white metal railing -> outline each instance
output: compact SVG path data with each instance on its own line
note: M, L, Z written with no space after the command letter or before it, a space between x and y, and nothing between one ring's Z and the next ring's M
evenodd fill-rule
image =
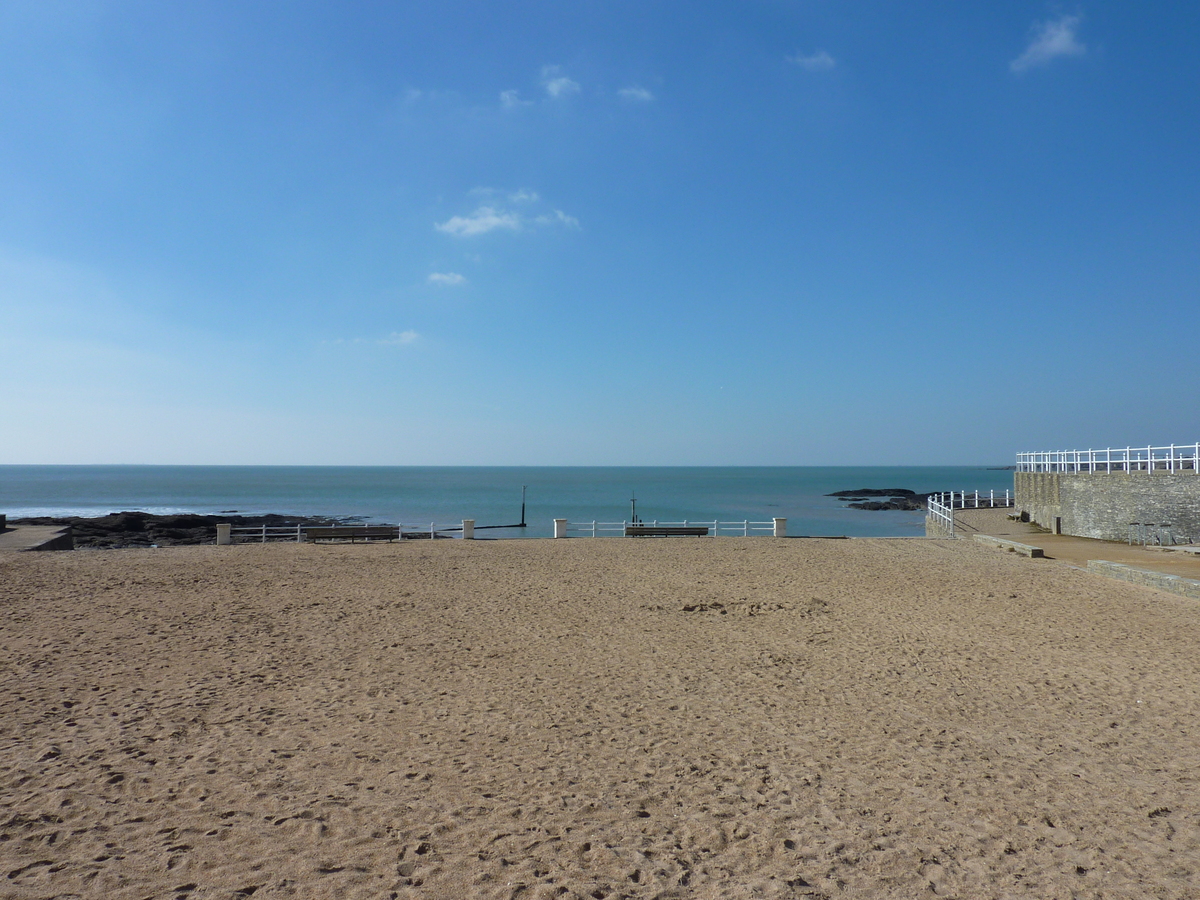
M681 521L639 521L601 522L597 521L585 522L566 522L566 533L591 537L614 536L623 536L627 527L633 525L653 527L707 527L711 538L723 533L728 536L749 536L760 533L776 534L776 525L774 521L760 522L745 520L733 522L685 520Z
M273 526L262 525L258 526L236 526L230 528L230 539L232 543L265 542L304 542L308 531L319 533L322 528L334 528L356 527L335 525L327 526L297 525ZM431 523L403 524L396 526L388 526L380 522L378 527L397 527L397 539L403 539L406 535L412 537L418 535L431 537L461 535L464 530L462 523L452 525Z
M997 508L1012 507L1014 503L1014 497L1011 491L1006 489L1003 493L993 490L984 493L977 490L973 492L962 491L958 492L953 491L936 493L929 495L932 502L935 498L938 505L950 509L985 508Z
M405 535L414 536L418 535L427 536L432 539L442 535L448 536L454 533L462 533L464 529L461 523L453 525L431 523L409 524L402 523L397 526L399 538L403 539Z
M1151 472L1156 471L1197 473L1200 468L1200 441L1195 444L1179 445L1132 447L1120 449L1055 451L1017 453L1017 472Z
M296 542L304 542L304 526L299 525L275 526L260 525L262 526L239 526L230 528L230 538L233 543L291 541Z
M955 523L952 507L943 505L938 498L942 495L931 494L927 500L927 516L933 519L947 535L951 537L955 536Z
M983 493L977 490L973 492L961 491L940 492L930 494L927 499L927 517L933 519L946 534L951 537L955 536L954 509L1007 508L1013 506L1015 498L1010 490L1006 490L1001 494L994 490Z

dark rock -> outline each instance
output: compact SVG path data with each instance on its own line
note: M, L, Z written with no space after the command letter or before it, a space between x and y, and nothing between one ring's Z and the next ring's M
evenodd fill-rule
M888 497L911 496L916 496L916 492L908 489L860 489L852 490L840 491L828 494L826 496L847 498L852 497L885 496Z
M11 520L10 525L41 525L72 526L75 547L85 549L114 549L132 547L198 545L215 543L217 523L228 523L234 526L280 526L354 524L362 520L352 517L301 517L272 514L260 516L177 514L158 516L142 512L124 511L99 517L40 517Z
M928 495L913 495L915 496L894 498L884 501L872 501L852 503L847 504L851 508L870 510L887 510L918 511L926 509Z

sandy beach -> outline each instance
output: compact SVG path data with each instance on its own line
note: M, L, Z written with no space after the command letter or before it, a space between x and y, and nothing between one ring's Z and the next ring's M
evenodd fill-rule
M1098 577L1052 561L1020 558L961 541L716 539L710 540L437 541L373 546L279 545L3 555L0 559L0 896L7 898L602 898L1196 898L1200 887L1200 605L1184 598Z

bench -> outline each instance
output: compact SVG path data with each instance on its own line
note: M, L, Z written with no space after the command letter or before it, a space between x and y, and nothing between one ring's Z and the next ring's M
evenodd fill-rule
M624 536L629 537L664 537L687 536L706 536L710 533L708 526L659 526L637 525L625 525Z
M361 541L391 541L399 539L399 530L398 526L380 525L363 525L361 526L308 526L304 527L305 540L310 542L335 540L352 542Z

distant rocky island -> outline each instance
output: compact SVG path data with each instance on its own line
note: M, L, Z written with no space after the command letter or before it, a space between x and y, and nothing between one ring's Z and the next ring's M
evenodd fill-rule
M908 489L893 488L883 489L871 488L865 489L839 491L825 495L849 501L847 505L851 508L866 510L884 510L921 511L926 509L929 493L918 493ZM869 500L870 497L888 498L883 500Z

